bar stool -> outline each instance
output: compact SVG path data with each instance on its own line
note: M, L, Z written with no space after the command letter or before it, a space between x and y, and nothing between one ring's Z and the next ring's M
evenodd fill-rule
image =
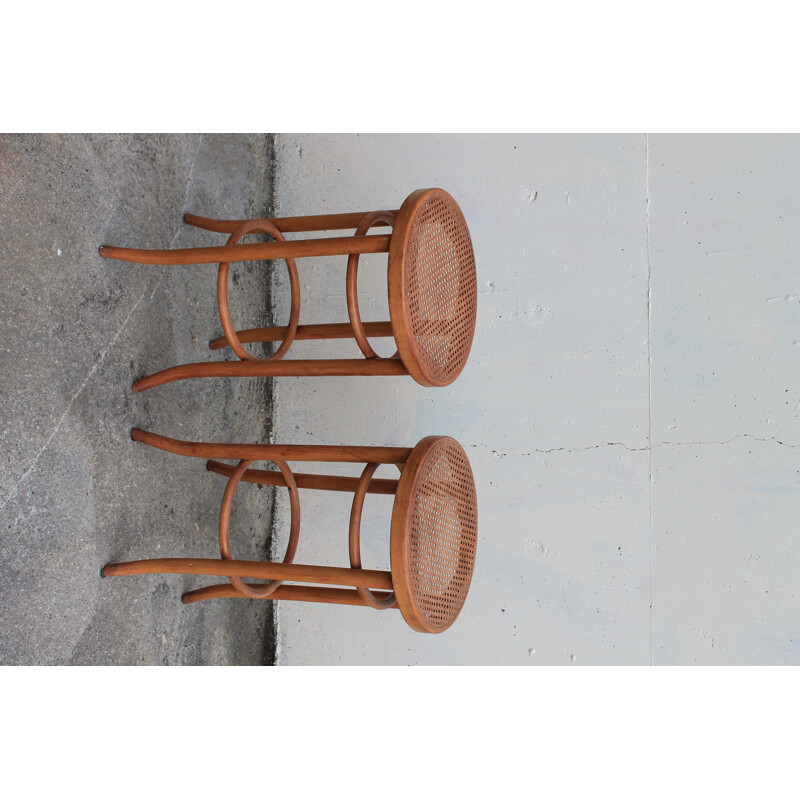
M208 586L187 592L181 598L185 604L212 598L266 598L368 606L378 609L399 608L406 622L417 631L431 633L445 631L455 620L464 604L472 576L477 542L477 501L474 479L467 455L457 440L444 436L427 436L413 448L309 445L213 444L179 441L135 428L131 438L169 452L208 459L207 469L228 477L219 516L220 559L161 558L105 565L102 576L159 573L227 576L230 583ZM292 514L289 541L282 564L233 560L229 538L230 511L236 487L240 481L288 487ZM354 492L349 529L349 568L293 564L300 531L299 488ZM390 571L363 569L360 554L360 520L366 493L394 494L390 536ZM359 478L327 475L293 473L285 461L349 462L366 464ZM372 478L377 467L384 463L397 465L401 472L399 480ZM252 462L261 460L273 462L279 470L250 469ZM269 580L267 584L247 583L243 578ZM237 459L235 467L212 459ZM324 586L285 585L284 580Z
M172 367L133 382L134 392L173 381L197 377L250 376L370 375L410 375L423 386L446 386L456 379L466 363L474 335L477 303L476 266L467 224L457 202L444 190L434 188L414 191L397 210L285 218L222 221L185 214L187 224L231 235L224 246L167 250L143 250L104 246L99 249L103 257L145 264L176 265L219 262L217 297L223 336L210 342L211 350L230 346L240 361L204 362ZM292 299L288 326L235 331L228 304L228 275L230 262L262 259L284 259L288 268ZM347 255L346 295L349 323L299 325L300 286L295 259L305 257ZM362 323L357 300L357 273L360 253L388 253L388 300L391 321ZM353 336L365 358L283 360L294 340L344 338ZM284 233L353 229L351 236L286 241ZM398 351L391 358L378 357L366 337L394 337ZM247 352L243 342L282 342L269 358L258 358ZM239 244L241 237L254 233L268 233L275 241L264 243ZM391 227L391 235L366 235L372 227Z

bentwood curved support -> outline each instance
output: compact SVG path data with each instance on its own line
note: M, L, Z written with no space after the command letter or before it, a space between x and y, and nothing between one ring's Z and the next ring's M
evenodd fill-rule
M355 492L351 510L349 533L349 553L351 568L361 569L360 540L360 529L364 500L373 474L380 465L374 462L366 464ZM356 589L360 597L369 605L377 609L383 609L388 608L395 604L396 598L394 593L382 598L377 597L368 589L360 587Z
M353 334L360 349L367 359L379 358L368 342L365 329L359 312L357 290L357 273L359 261L359 254L353 253L348 257L346 281L346 289L347 307ZM394 225L396 218L394 214L378 211L365 217L355 231L355 236L364 236L371 227L378 225ZM393 357L398 356L397 351Z
M351 213L320 215L313 215L298 217L268 218L260 221L269 223L277 228L283 233L288 233L355 229L370 212L357 212ZM223 220L208 218L186 213L183 218L187 224L207 230L222 233L232 233L241 225L250 220ZM389 225L391 223L376 223L376 226ZM396 216L398 210L387 212Z
M223 496L220 518L219 529L220 552L223 559L232 560L229 529L230 525L230 516L234 493L239 482L253 460L249 459L241 461L231 474ZM297 484L289 467L284 461L275 460L284 482L289 490L291 511L291 523L289 541L283 563L292 563L297 549L300 526L300 510ZM232 585L243 595L255 599L262 599L271 596L281 584L281 580L272 580L262 586L254 586L244 583L241 578L233 575L228 577Z
M271 594L269 599L276 600L287 600L359 606L368 606L356 589L349 589L313 586L291 585L282 584ZM185 592L180 599L186 604L197 602L202 600L220 598L248 598L229 583L227 584L217 584ZM379 599L393 597L393 592L375 591L371 593ZM398 608L395 600L389 608ZM253 587L259 587L263 584L247 584Z
M185 214L186 223L205 230L230 234L227 245L173 250L147 250L104 246L99 249L103 257L158 266L219 263L217 290L220 319L224 335L211 340L211 350L231 346L239 361L201 362L172 367L135 381L132 388L137 392L177 380L204 377L333 376L376 376L409 375L425 386L445 386L457 378L466 363L474 334L477 299L475 259L467 226L457 202L441 188L414 191L397 210L253 220L220 220ZM235 330L228 305L228 275L231 262L285 259L289 271L292 303L288 326ZM300 283L295 259L322 256L347 256L346 301L349 323L300 325ZM387 286L390 321L362 322L358 306L357 275L360 254L387 253ZM287 360L286 356L294 340L354 338L363 358ZM395 338L396 354L388 358L379 357L368 342L370 336ZM255 357L243 347L247 342L282 342L275 353L265 359ZM284 234L354 229L352 235L286 240ZM249 233L267 233L274 241L242 244L240 238ZM367 233L373 228L388 228L392 234Z
M338 339L347 338L355 338L355 333L353 327L350 323L336 323L330 324L299 325L294 340ZM284 327L266 327L243 330L236 332L240 341L246 343L255 343L281 341L285 338L288 328ZM361 324L367 337L393 337L391 322L367 322ZM223 336L214 339L209 343L210 349L215 350L230 346L227 338Z
M143 264L174 266L210 263L252 261L276 259L350 255L353 251L361 254L389 252L390 236L374 235L353 241L353 237L334 237L322 239L228 245L177 250L150 250L105 246L98 248L102 257Z
M238 357L244 361L263 361L278 360L284 356L293 343L298 328L301 300L299 279L295 259L285 258L289 273L291 296L291 304L290 319L282 343L274 353L266 359L260 359L252 355L245 350L235 331L231 318L228 300L228 279L230 262L224 262L219 265L217 285L217 297L220 320L227 341ZM269 222L257 220L243 223L229 236L228 246L236 245L242 236L251 233L268 233L278 241L285 241L284 234Z
M141 574L184 574L234 576L283 581L292 580L326 584L336 584L358 587L391 588L391 572L292 564L219 559L160 558L105 565L102 570L102 577Z
M168 452L191 457L219 459L246 459L272 461L298 461L364 463L375 461L380 463L399 464L405 463L412 452L412 448L390 447L319 445L282 445L234 444L191 442L174 439L137 428L132 428L131 433L132 439Z
M361 479L341 476L318 475L294 472L293 477L298 488L345 492L357 492ZM287 486L283 473L270 470L247 469L241 477L242 481L264 485ZM391 495L396 494L398 480L372 478L365 492L375 494ZM229 477L233 475L235 468L231 466L215 460L209 460L206 465L208 470Z
M206 377L264 377L287 376L301 377L308 376L391 376L408 374L400 358L365 359L327 359L305 360L297 359L272 361L222 362L203 362L172 367L138 380L133 383L133 391L138 392L171 382L189 378Z
M156 573L226 576L230 583L206 586L184 593L183 603L224 598L295 600L400 610L406 622L417 631L439 633L451 625L462 609L472 575L477 541L477 505L474 480L466 453L453 438L438 436L426 437L413 448L310 445L218 444L180 441L134 428L133 439L180 455L208 458L207 468L228 478L220 509L220 559L158 558L105 565L103 576L140 575ZM237 560L232 557L229 528L231 505L239 481L287 487L293 515L287 550L282 563ZM300 527L299 488L354 492L349 527L349 568L293 564ZM361 517L366 494L394 495L390 534L391 571L364 569L361 564L360 541ZM293 473L286 462L294 461L363 463L360 477ZM373 478L380 464L394 464L402 468L399 480ZM278 470L250 469L255 460L273 461ZM217 458L237 460L237 465L223 464Z

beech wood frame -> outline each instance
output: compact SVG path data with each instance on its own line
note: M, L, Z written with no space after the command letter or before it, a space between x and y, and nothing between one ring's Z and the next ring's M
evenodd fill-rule
M371 227L393 227L399 210L246 220L218 220L186 213L183 218L187 224L210 231L230 234L228 243L222 246L163 250L151 250L106 246L99 248L100 256L136 263L168 266L210 263L219 263L217 290L218 303L224 335L209 342L212 350L231 346L240 361L190 363L168 368L134 381L133 390L137 392L178 380L202 377L332 376L381 376L410 374L398 352L390 357L379 357L370 346L367 337L395 337L392 321L361 323L357 297L358 256L368 253L389 253L392 235L366 235ZM235 331L228 306L227 281L230 263L243 261L286 259L292 290L292 302L289 325ZM347 255L347 287L348 323L298 325L300 306L300 285L294 258ZM294 340L334 339L354 337L364 357L344 359L283 359ZM286 241L283 234L352 229L356 231L350 236ZM257 358L244 350L243 343L282 341L275 353L266 358ZM276 241L240 245L239 238L250 233L267 233Z
M208 459L207 469L229 478L220 512L220 559L160 558L108 564L100 571L103 577L154 573L226 576L231 583L208 586L184 593L182 602L190 603L212 598L258 598L283 599L389 608L398 608L391 571L362 569L359 536L361 514L366 493L396 495L399 480L372 478L379 464L394 464L402 471L414 448L304 445L219 444L181 441L136 428L130 433L134 440L177 454ZM235 560L229 550L228 523L235 489L240 480L254 483L288 487L292 506L292 529L284 563ZM349 531L350 568L292 564L299 531L299 507L298 488L354 492ZM365 467L360 478L291 472L284 460L300 461L363 463ZM254 460L273 461L280 471L249 469ZM321 586L281 585L284 580L325 585ZM267 584L245 583L244 578L268 580ZM238 459L238 465L232 466L215 459Z

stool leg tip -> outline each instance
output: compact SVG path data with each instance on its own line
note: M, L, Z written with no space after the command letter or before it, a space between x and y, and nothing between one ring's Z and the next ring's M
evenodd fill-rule
M105 568L105 566L102 566L100 570L100 578L102 579L106 578L106 576L104 572Z

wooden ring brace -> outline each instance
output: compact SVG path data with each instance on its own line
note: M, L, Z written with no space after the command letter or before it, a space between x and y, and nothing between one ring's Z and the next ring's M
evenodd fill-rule
M287 353L296 336L299 319L301 301L299 279L295 259L287 256L285 260L289 273L291 292L291 305L290 318L286 333L281 344L273 354L266 358L259 358L250 354L241 343L231 319L228 297L228 278L230 262L220 262L217 281L217 301L221 324L227 341L240 360L249 361L262 361L279 360ZM249 233L267 233L278 241L286 241L280 230L273 224L265 220L244 221L231 235L225 245L236 245L243 236Z
M357 276L360 253L351 253L348 257L346 280L346 294L348 314L356 341L364 356L368 359L379 358L368 342L365 330L362 322L358 305L357 286ZM355 230L354 236L364 236L370 228L377 225L393 227L396 220L396 215L387 211L376 211L364 217ZM400 356L396 350L391 359Z
M266 358L259 358L249 353L244 347L237 334L231 318L228 296L228 281L230 262L220 262L217 281L217 301L221 323L227 342L241 361L274 361L282 359L288 352L297 334L301 304L300 283L295 259L287 256L285 260L289 272L291 295L290 319L282 343L274 353ZM356 343L365 357L371 359L379 357L369 344L358 306L357 277L360 254L356 252L348 256L346 283L346 296L348 313ZM229 237L226 246L238 244L242 236L253 233L266 233L278 241L286 241L282 232L272 223L266 220L253 220L242 223ZM356 228L354 236L363 237L373 226L394 226L396 215L387 211L376 211L365 216ZM397 350L391 358L399 356Z
M380 465L377 461L366 464L358 483L352 503L349 528L349 556L351 568L362 569L360 549L360 527L364 501L374 474ZM233 560L230 544L230 517L234 494L239 483L255 459L246 459L240 461L229 478L224 494L220 514L219 534L221 558ZM274 460L289 491L291 511L291 526L289 539L283 563L292 564L298 545L300 524L300 511L298 487L291 469L284 461ZM232 585L245 596L254 599L265 599L274 594L283 580L270 580L264 586L245 582L241 577L227 576ZM376 609L389 609L397 602L394 592L377 596L369 588L356 587L358 594L366 604Z
M219 536L221 558L233 561L230 545L230 516L234 494L240 480L254 460L241 460L227 482L220 511ZM291 511L291 524L289 540L283 563L292 563L297 549L300 525L300 512L298 488L291 470L284 461L277 460L273 462L279 468L289 492ZM245 583L240 576L226 576L235 588L248 597L255 599L268 598L282 584L283 580L272 580L261 586Z

